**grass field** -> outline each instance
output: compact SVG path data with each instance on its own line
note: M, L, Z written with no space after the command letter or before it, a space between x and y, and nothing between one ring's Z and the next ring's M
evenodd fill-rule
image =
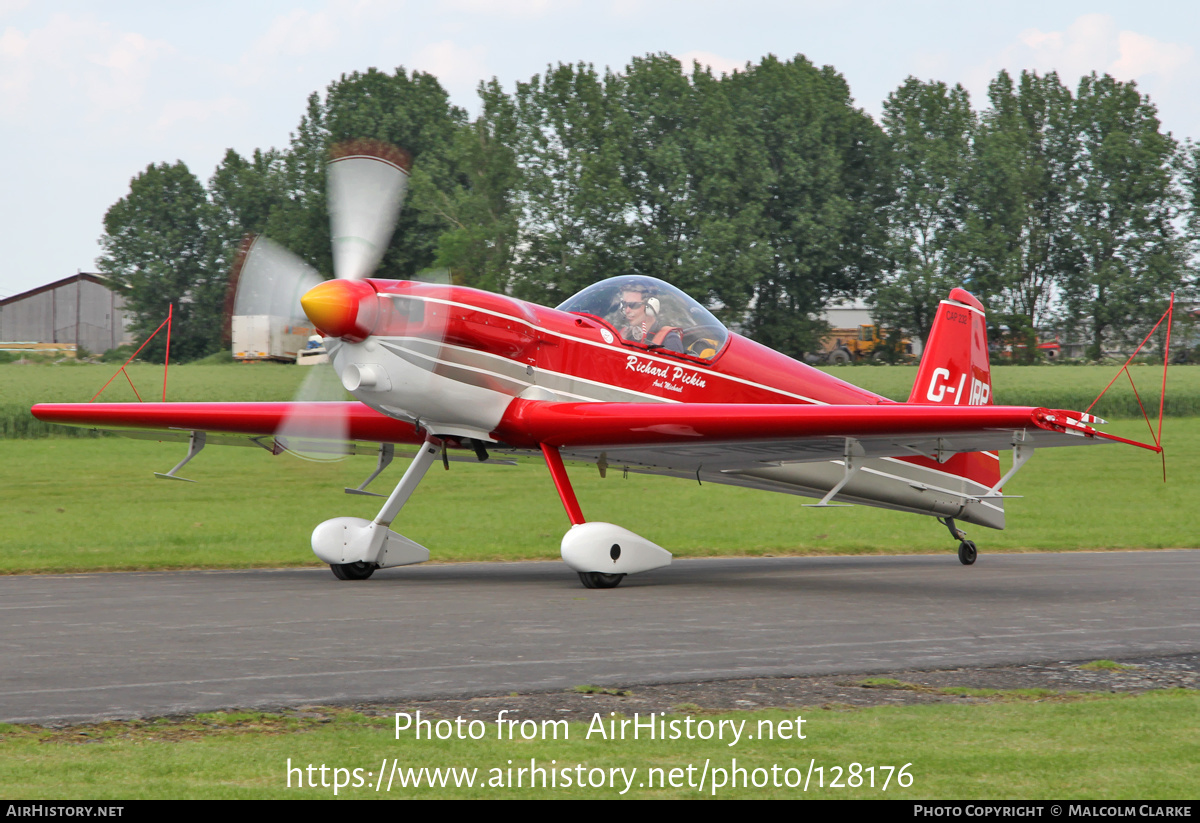
M1088 407L1118 371L1118 366L1063 366L997 366L992 369L993 399L996 404L1040 406L1081 410ZM907 401L917 370L916 366L856 367L825 368L826 372L898 401ZM1200 366L1172 366L1168 372L1166 415L1200 416ZM1095 413L1112 419L1141 416L1129 379L1123 375L1096 405ZM1162 366L1136 365L1129 368L1138 394L1152 417L1156 417L1162 384Z
M78 437L83 430L44 425L29 414L29 406L39 402L88 402L112 376L116 367L110 364L67 364L57 365L0 365L0 438L40 436L50 432ZM174 366L168 372L167 399L171 401L285 401L293 399L308 371L290 366L266 363L260 364L194 365ZM162 401L163 371L161 366L134 364L127 369L131 382L119 374L98 399L103 402L135 402L139 395L145 401Z
M693 716L696 721L745 723L743 730L755 739L730 740L604 740L580 723L557 727L558 739L497 740L494 718L489 717L483 740L416 741L410 731L397 734L395 716L369 717L347 711L290 715L210 714L187 720L104 725L65 732L0 725L0 797L26 799L84 797L96 800L150 798L332 798L335 766L346 770L338 797L559 798L720 798L1181 799L1196 797L1200 692L1182 690L1131 696L1057 697L973 705L927 705L854 710L835 707ZM376 791L376 774L393 763L427 781L420 769L474 769L474 787L402 788L395 779L390 792ZM559 782L559 787L517 788L518 770L532 761ZM296 787L307 764L327 765L326 788ZM613 778L618 788L562 787L563 775ZM791 739L762 739L760 722L790 733ZM730 785L736 767L746 769L736 788Z
M0 572L157 568L284 566L315 564L308 539L317 522L342 514L373 518L381 501L343 494L342 487L358 485L374 467L373 459L362 455L337 463L314 463L250 448L209 448L183 472L198 483L158 482L151 472L168 470L184 455L184 446L115 438L0 440ZM1164 427L1169 482L1162 483L1160 458L1145 450L1118 445L1041 450L1005 490L1025 498L1006 501L1009 526L1004 532L967 527L981 551L1196 547L1200 526L1195 494L1200 482L1200 418L1168 418ZM804 509L806 498L671 479L610 472L605 480L591 467L569 468L585 514L591 519L620 523L682 556L727 555L953 552L955 545L932 518L868 508ZM569 526L544 464L510 466L452 462L449 472L433 468L394 528L431 549L434 561L558 558L560 538ZM1132 438L1147 435L1144 421L1122 421L1109 428ZM386 493L406 462L398 459L375 484Z

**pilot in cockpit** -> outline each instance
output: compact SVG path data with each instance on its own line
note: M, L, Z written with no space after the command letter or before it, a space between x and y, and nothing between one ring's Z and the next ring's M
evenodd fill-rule
M618 315L614 324L623 338L652 347L661 347L673 352L682 353L684 349L681 327L667 325L662 318L663 309L660 298L655 295L650 287L635 281L624 286L619 294Z

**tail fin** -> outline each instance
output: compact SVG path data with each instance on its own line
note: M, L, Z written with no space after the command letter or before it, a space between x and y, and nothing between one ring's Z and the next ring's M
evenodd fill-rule
M985 315L982 303L963 288L955 288L939 305L908 403L931 405L988 405L992 403L992 390ZM942 469L982 485L984 489L991 488L1000 478L998 454L993 453L967 453L954 456ZM989 502L988 508L999 510L999 528L1003 527L1002 500Z
M908 403L943 405L990 405L992 391L984 309L980 301L962 288L956 288L939 305Z

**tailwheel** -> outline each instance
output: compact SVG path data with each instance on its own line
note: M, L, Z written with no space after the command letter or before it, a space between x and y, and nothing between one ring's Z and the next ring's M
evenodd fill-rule
M975 543L969 540L963 540L960 544L958 550L958 555L960 562L964 565L971 565L975 563L977 556L977 549Z
M333 572L334 576L341 580L364 580L370 578L378 567L376 564L360 561L355 563L343 564L330 564L331 571Z
M626 575L624 574L617 574L594 572L578 572L580 580L586 588L593 589L609 589L617 587Z

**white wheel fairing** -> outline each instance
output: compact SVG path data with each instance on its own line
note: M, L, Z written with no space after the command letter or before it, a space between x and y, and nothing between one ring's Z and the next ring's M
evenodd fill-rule
M564 535L561 545L561 555L569 567L578 572L598 572L608 574L629 574L647 571L668 565L672 559L670 552L635 533L614 524L596 521L575 525Z
M429 551L419 544L379 524L357 517L338 517L324 522L317 526L312 535L312 547L316 555L323 561L332 565L343 565L363 562L374 564L381 568L419 563L429 560Z

